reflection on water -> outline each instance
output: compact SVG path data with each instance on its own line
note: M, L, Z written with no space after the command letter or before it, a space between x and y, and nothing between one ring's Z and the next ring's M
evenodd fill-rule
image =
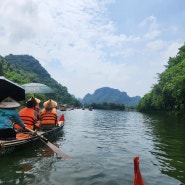
M184 118L180 117L176 117L167 115L150 115L151 119L152 118L149 124L152 125L152 135L154 136L153 141L154 147L152 151L152 155L156 156L157 160L160 165L160 169L161 173L166 174L170 176L178 179L182 182L185 183L185 160L184 156L185 150L185 127Z
M59 158L48 147L41 143L36 146L31 146L26 149L4 157L0 159L1 168L0 169L0 184L5 184L9 185L17 184L30 185L35 184L39 185L43 184L64 185L124 185L129 185L133 183L134 172L133 165L133 159L135 155L140 155L140 168L146 184L155 185L161 184L164 185L179 185L185 184L185 159L183 156L185 152L185 127L182 119L164 115L148 115L135 112L107 111L95 110L91 111L85 110L74 110L65 112L65 125L63 131L56 137L50 141L58 145L60 149L72 157L72 161L66 161Z
M0 158L0 184L7 185L16 185L14 184L22 185L31 184L35 182L34 180L35 178L40 172L46 175L46 171L51 168L52 165L54 161L53 159L58 159L58 158L54 152L44 144L41 142L39 144L39 142L29 146L23 150L18 151L12 154L7 155ZM56 143L56 138L62 138L63 134L63 132L59 132L61 133L55 136L51 139L48 139L54 144L59 146L61 145Z

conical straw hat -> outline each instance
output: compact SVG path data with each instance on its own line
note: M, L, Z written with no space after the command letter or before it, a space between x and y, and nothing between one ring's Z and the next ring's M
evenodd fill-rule
M0 102L0 108L16 108L20 106L20 104L16 101L10 97L8 97L6 98Z
M43 103L43 106L46 108L55 108L57 106L57 102L51 99Z
M35 97L30 97L32 98L28 99L28 101L32 100L36 100L35 101L38 105L41 101L41 100Z

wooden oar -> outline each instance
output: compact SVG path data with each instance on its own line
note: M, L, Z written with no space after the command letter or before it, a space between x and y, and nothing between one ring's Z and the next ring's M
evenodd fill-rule
M63 152L56 146L50 142L49 142L47 138L46 138L42 135L39 134L33 130L28 128L29 127L26 127L24 128L31 132L35 134L40 138L43 143L44 143L57 154L64 159L69 160L72 158Z

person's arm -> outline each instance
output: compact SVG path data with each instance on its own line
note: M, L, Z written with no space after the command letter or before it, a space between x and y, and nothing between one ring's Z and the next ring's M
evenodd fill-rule
M17 110L15 110L13 116L15 124L16 123L22 127L25 128L25 125L21 119L19 115Z

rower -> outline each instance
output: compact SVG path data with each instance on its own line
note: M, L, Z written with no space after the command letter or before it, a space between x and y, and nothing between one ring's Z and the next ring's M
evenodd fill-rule
M56 109L57 105L57 102L51 99L47 100L49 101L44 102L43 107L44 107L41 113L41 118L40 125L41 123L41 128L46 129L52 128L56 126L57 126L57 113Z
M8 140L12 139L16 139L16 133L12 124L16 122L21 128L25 129L25 126L22 120L20 119L18 111L16 108L20 106L20 104L10 97L8 97L6 98L0 102L0 139L8 139Z

